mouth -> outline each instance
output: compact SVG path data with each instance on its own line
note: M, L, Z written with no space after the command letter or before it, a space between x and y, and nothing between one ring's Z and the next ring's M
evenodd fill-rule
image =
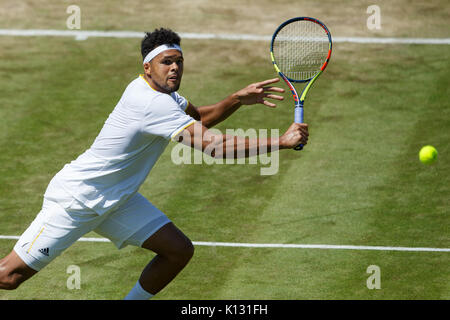
M170 77L169 75L168 81L175 82L179 81L179 76L177 75L171 75Z

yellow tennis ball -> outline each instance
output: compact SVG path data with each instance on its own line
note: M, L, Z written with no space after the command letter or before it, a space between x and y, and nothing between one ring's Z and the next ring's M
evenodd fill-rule
M433 146L429 145L422 147L419 153L419 158L422 163L426 164L430 164L434 162L436 160L438 152L437 151Z

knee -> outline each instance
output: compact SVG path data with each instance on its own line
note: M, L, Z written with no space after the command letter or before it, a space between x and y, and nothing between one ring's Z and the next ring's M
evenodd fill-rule
M22 282L19 277L14 274L5 274L2 272L0 272L0 289L7 290L12 290L17 289Z
M178 243L174 249L174 250L171 255L171 259L176 261L178 263L184 265L188 263L193 256L194 252L194 246L190 240L188 239L187 239L181 243Z
M191 258L192 258L194 254L195 248L191 241L188 238L188 244L187 242L185 250L185 255L188 262Z
M33 272L29 274L19 267L18 267L11 263L12 259L11 258L11 254L6 257L0 260L0 289L7 290L13 290L19 287L21 283L23 283L28 277L33 276L31 275L37 272L33 270Z

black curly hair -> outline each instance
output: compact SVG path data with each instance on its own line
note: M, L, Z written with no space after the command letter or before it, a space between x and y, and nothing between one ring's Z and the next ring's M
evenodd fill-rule
M141 52L143 60L149 52L155 48L161 45L166 44L172 45L173 44L180 45L181 40L178 34L169 29L163 28L159 28L161 29L156 29L152 32L146 32L144 38L141 43Z

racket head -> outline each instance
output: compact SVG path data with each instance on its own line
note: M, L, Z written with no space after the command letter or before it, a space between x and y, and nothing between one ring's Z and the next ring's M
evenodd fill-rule
M277 28L272 37L270 49L272 61L277 72L283 74L290 82L299 83L309 81L325 70L331 56L332 48L332 41L331 34L326 26L320 21L314 18L308 17L295 17L284 22Z

